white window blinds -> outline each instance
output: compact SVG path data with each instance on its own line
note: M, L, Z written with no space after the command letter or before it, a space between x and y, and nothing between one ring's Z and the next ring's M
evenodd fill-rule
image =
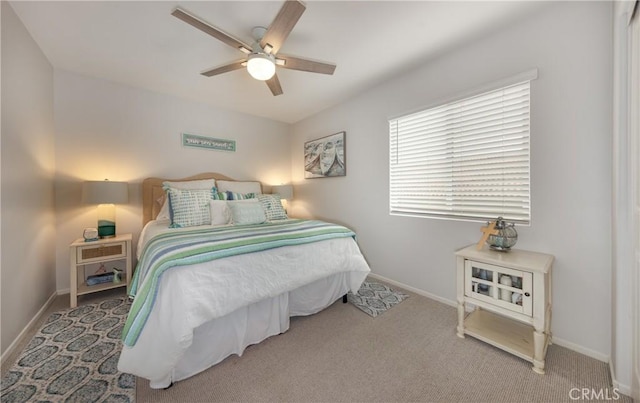
M529 133L530 129L530 82L526 81L457 101L390 120L390 214L477 220L489 220L501 216L506 220L521 223L530 223Z

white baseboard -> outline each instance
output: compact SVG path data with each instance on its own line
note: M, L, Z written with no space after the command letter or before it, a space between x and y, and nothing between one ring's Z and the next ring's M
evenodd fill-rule
M456 301L450 300L413 287L387 278L374 273L370 273L369 276L373 278L402 288L417 294L451 306L457 307ZM606 363L610 363L610 356L598 352L553 336L553 343Z
M577 352L595 359L606 363L610 363L610 356L587 348L560 338L558 338L554 335L552 339L553 343Z
M457 307L456 301L450 300L422 290L410 286L385 277L374 273L370 273L369 277L400 287L406 290L414 293L437 301L450 306Z
M617 389L619 392L628 396L631 396L631 389L630 385L620 384L617 380L615 374L614 367L612 362L609 358L608 364L610 371L610 375L612 380L612 384L613 388Z
M619 385L616 379L614 367L612 362L610 358L608 362L608 363L610 374L610 376L612 381L612 385L614 388L618 388L618 384Z
M25 334L29 331L36 321L40 319L49 306L53 303L54 299L58 296L58 292L55 290L49 298L36 314L3 353L0 357L0 364L4 364L6 358L12 354L17 345L21 340Z

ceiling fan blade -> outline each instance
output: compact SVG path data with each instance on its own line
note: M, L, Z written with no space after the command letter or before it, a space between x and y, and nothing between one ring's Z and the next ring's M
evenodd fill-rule
M284 4L267 30L260 43L263 50L268 44L271 48L271 53L276 54L294 27L306 8L304 4L297 0L287 0Z
M210 35L228 45L247 53L251 53L251 48L250 46L214 27L194 16L179 8L176 8L171 14L176 17L202 31Z
M232 71L239 69L244 68L245 59L241 60L235 61L229 64L210 69L202 72L201 74L205 76L209 77Z
M311 72L332 75L336 68L335 64L313 61L301 58L283 55L279 54L277 58L285 61L284 65L283 63L278 66L290 69Z
M265 81L274 96L277 96L283 94L283 91L279 81L278 77L275 73L274 76L270 79Z

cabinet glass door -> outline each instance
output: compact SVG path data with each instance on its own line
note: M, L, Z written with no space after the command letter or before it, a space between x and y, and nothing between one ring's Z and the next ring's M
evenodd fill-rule
M467 260L465 263L465 295L512 311L521 313L532 316L532 273L515 270L483 263Z
M493 286L493 280L494 272L490 270L485 269L476 267L472 267L472 289L474 293L478 293L486 296L493 297L497 289Z

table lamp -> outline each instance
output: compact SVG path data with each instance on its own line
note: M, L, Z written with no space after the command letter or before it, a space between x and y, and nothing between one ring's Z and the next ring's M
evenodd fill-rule
M272 186L272 193L276 194L276 193L280 195L281 199L290 200L293 198L293 186L289 184L290 185L280 185Z
M128 202L128 182L116 182L105 179L104 181L85 181L83 184L83 202L90 204L98 204L98 234L100 238L110 238L116 236L115 204L122 204Z

